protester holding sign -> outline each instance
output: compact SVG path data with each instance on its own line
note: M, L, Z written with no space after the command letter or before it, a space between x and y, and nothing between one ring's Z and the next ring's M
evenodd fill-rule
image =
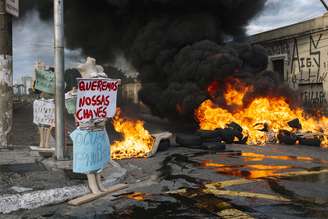
M110 144L109 139L105 130L93 131L77 129L70 135L73 140L73 143L78 147L74 147L74 153L73 166L74 172L79 173L88 173L100 170L105 168L109 159L110 154L109 147Z
M54 94L55 92L55 75L53 71L49 70L42 70L36 69L35 72L36 79L35 84L35 89L49 94Z
M74 172L82 172L87 173L91 171L97 171L103 168L103 164L109 162L109 141L105 129L105 120L114 116L116 109L116 103L119 80L107 79L108 78L92 79L78 79L78 86L75 118L79 125L78 129L74 131L71 135L74 145L74 150L73 157L74 163L73 168Z
M105 189L102 187L99 174L103 168L105 168L110 158L110 142L105 127L106 119L114 116L116 109L117 90L121 80L108 79L102 67L95 64L95 59L88 58L86 63L80 65L78 68L83 78L78 78L77 96L76 103L75 118L78 125L78 128L70 134L73 141L73 172L87 174L89 187L92 193L96 193L105 192Z
M76 110L76 118L78 122L82 122L99 119L100 118L110 118L115 115L116 107L112 107L116 105L117 93L119 81L110 79L78 79L78 90Z
M55 128L55 106L53 96L52 96L54 88L54 73L49 70L45 70L45 65L40 60L35 67L35 75L36 79L34 89L41 91L40 95L41 99L35 100L33 104L33 123L37 125L39 130L40 136L40 148L49 148L49 140L51 131L54 126Z
M49 99L47 100L43 98L39 100L35 100L33 103L33 123L37 125L39 129L40 135L40 147L43 148L49 148L49 141L51 130L55 125L55 108L54 99Z
M47 100L42 98L43 99L37 100L36 99L33 103L33 123L39 126L39 125L50 126L54 127L55 125L55 107L54 100L52 99Z

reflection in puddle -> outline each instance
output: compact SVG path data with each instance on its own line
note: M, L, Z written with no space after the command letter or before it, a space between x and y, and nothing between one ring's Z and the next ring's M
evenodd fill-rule
M225 164L215 163L211 161L203 161L201 166L204 167L208 168L212 168L219 173L227 175L242 177L249 179L254 179L266 177L271 176L275 176L280 170L284 170L294 168L293 166L280 166L260 164L248 165L229 165Z
M249 152L241 152L243 153L240 155L244 157L246 161L262 161L265 159L272 159L290 161L309 161L321 163L328 163L328 161L316 159L311 157L301 156L284 156L268 155L260 154Z
M132 199L138 201L144 201L145 199L145 194L140 192L135 192L133 193L132 193L128 195L127 194L127 198Z
M199 189L192 189L186 193L180 194L169 195L159 194L156 195L152 194L146 194L147 198L141 202L122 201L119 205L115 205L115 212L110 215L106 215L106 217L100 217L103 218L134 218L162 218L169 219L210 218L218 218L216 214L224 209L234 208L234 206L223 202L221 198L216 197L213 195L205 194ZM137 193L131 193L132 197Z

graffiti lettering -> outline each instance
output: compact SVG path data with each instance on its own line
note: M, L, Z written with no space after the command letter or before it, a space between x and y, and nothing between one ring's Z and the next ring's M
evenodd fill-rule
M328 64L323 57L324 55L328 54L328 46L327 48L322 44L323 40L323 32L318 34L311 34L303 37L299 37L286 40L278 41L271 43L267 45L269 55L274 56L283 54L287 56L288 69L286 69L287 74L286 76L287 82L292 88L301 90L301 97L305 104L316 105L327 104L326 95L323 86L328 75Z

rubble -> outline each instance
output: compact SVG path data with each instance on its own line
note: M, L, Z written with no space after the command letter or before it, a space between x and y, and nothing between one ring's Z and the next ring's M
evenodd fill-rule
M288 125L292 128L294 128L299 130L302 129L302 126L298 118L295 119L290 121L289 120Z
M201 137L196 135L186 134L176 134L176 144L177 142L180 146L187 147L191 147L191 148L195 147L199 147L203 143Z
M292 145L296 144L297 138L298 137L294 134L286 130L280 130L277 136L278 139L280 144L283 144Z

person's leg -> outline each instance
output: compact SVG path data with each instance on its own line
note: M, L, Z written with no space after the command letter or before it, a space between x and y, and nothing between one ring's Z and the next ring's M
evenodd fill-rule
M40 139L40 143L39 147L43 148L44 146L44 137L43 130L44 128L43 127L39 127Z
M101 174L100 173L96 173L96 177L98 188L103 192L107 191L106 190L106 189L103 185L101 181Z
M88 183L89 189L90 189L92 193L101 193L101 191L98 186L96 174L94 173L89 173L88 175L87 173Z
M49 140L51 132L52 127L51 129L51 127L47 127L46 129L45 127L45 148L49 148Z

